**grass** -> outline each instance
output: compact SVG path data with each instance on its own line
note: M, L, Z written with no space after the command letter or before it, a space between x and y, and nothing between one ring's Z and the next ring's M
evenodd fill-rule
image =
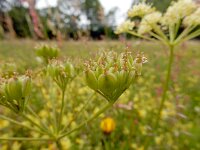
M158 108L160 100L159 98L162 92L162 85L165 77L168 54L168 50L163 46L158 43L152 43L144 41L80 41L76 42L72 41L62 42L60 46L62 57L70 57L74 60L77 58L85 60L91 58L98 50L105 49L120 51L124 50L127 46L135 53L139 51L142 51L148 59L148 63L144 65L142 76L138 79L137 83L130 88L125 94L121 96L119 101L113 109L104 114L104 116L111 116L116 121L116 128L110 136L103 135L99 128L100 121L99 119L81 131L70 137L67 140L71 142L71 149L78 149L105 148L105 145L109 145L110 149L143 149L144 137L149 136L152 138L151 147L157 149L200 149L200 144L197 143L200 141L199 131L200 133L200 96L199 92L200 88L200 72L199 68L200 64L200 45L199 41L191 41L178 46L175 51L175 58L172 71L172 79L170 83L170 90L167 94L167 100L164 111L162 113L162 120L158 135L151 135L152 131L150 130L152 121ZM21 68L29 69L33 69L37 67L38 63L34 53L34 48L37 44L42 42L27 40L18 40L14 41L0 41L0 62L13 61ZM81 102L85 99L84 94L88 89L82 84L77 92L75 86L71 98L76 101ZM96 101L91 103L90 112L95 111L101 102ZM51 45L55 45L55 42L44 42ZM26 148L26 143L22 143L22 147ZM129 106L132 109L124 109ZM86 111L83 115L89 115ZM119 107L122 105L127 107ZM14 134L18 134L17 130ZM0 142L0 150L1 148L1 140ZM48 146L52 143L45 145Z

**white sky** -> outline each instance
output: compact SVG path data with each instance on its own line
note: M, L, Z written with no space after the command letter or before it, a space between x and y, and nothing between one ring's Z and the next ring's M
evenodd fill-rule
M105 13L107 13L110 9L114 7L118 7L119 8L117 12L116 13L116 20L117 24L119 24L125 20L126 16L126 14L131 5L131 4L133 0L100 0L100 1L103 6L105 10ZM43 8L48 6L48 5L52 6L56 6L57 2L57 0L39 0L36 6L38 8Z

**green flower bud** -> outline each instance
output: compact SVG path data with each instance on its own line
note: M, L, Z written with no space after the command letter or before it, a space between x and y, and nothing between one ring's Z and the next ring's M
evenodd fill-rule
M31 89L31 78L28 76L24 76L16 77L15 75L15 77L5 80L0 86L0 104L7 107L17 113L22 112L24 111L27 101L28 101Z
M74 67L69 61L63 62L56 60L52 60L47 67L47 71L48 73L51 77L62 90L65 90L67 85L75 76L75 71Z
M89 87L94 90L100 94L110 102L113 103L116 101L131 84L138 73L139 72L141 72L141 69L136 66L140 63L144 63L143 62L139 62L139 56L138 54L137 59L133 59L130 52L125 52L118 55L117 54L117 53L110 51L112 52L105 53L107 52L103 52L96 61L90 61L86 63L86 69L85 74L86 82Z
M58 57L59 53L60 50L56 47L51 47L47 45L41 45L35 48L36 50L36 55L41 58L42 58L45 63L48 64L49 60L54 59Z
M87 72L86 70L85 77L86 75L85 79L86 77L86 82L91 89L96 90L98 89L98 84L97 79L94 72L90 70L88 70Z

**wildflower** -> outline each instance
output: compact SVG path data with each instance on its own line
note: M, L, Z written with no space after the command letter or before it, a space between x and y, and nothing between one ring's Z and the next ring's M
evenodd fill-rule
M66 86L75 76L75 70L73 64L68 61L63 62L56 60L52 60L47 67L47 71L51 77L62 90L65 90Z
M117 34L124 33L122 32L127 32L131 30L132 30L135 25L135 23L129 20L126 21L119 26L117 28L115 32Z
M184 18L183 23L185 26L195 25L194 26L200 25L200 8L198 8L195 12L188 16Z
M166 12L163 17L162 22L165 25L172 25L178 23L180 20L194 12L197 7L193 1L191 0L180 0L174 3L169 7L168 8Z
M115 122L111 117L107 117L103 119L100 124L100 127L104 134L109 134L114 130L116 125L115 126Z
M0 86L0 105L2 105L12 110L17 113L22 112L23 112L26 106L27 102L28 101L31 89L31 80L30 76L25 75L23 76L18 76L20 77L15 76L2 82Z
M135 61L132 57L130 52L121 53L119 56L118 54L112 51L110 52L105 52L101 55L97 61L89 61L86 65L85 76L86 82L89 87L94 90L108 100L109 102L114 103L132 83L136 76L141 74L141 69L144 58L139 53Z
M128 12L128 17L136 17L137 16L142 17L146 15L147 14L151 13L155 11L155 8L152 8L151 5L147 5L146 3L139 3L141 4L134 5Z
M57 58L59 53L59 49L56 47L51 47L47 45L41 45L35 48L36 50L36 54L37 56L42 58L46 64L47 64L49 60Z

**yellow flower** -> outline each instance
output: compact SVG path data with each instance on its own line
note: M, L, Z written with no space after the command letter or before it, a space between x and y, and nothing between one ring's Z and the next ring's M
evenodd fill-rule
M115 122L111 117L108 117L104 118L101 122L100 127L102 131L106 134L110 134L115 128Z

